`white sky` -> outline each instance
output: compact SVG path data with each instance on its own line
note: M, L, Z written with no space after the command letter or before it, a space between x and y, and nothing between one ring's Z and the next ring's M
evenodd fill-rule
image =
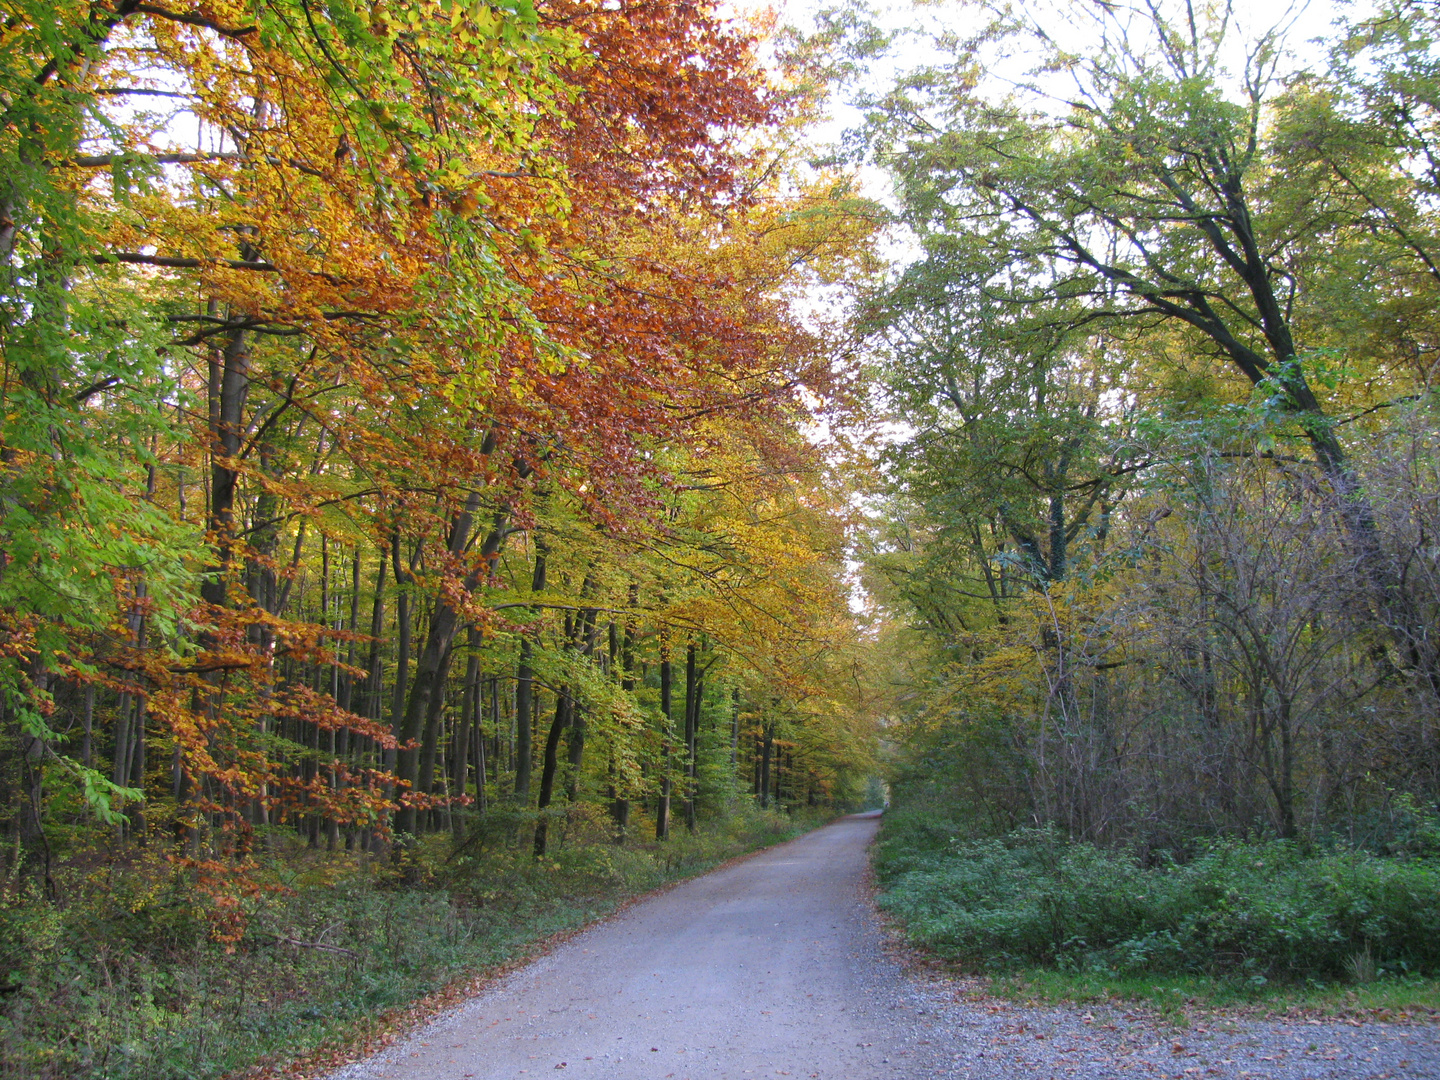
M917 31L898 40L890 55L875 63L869 85L873 89L884 89L903 71L941 58L925 38L940 32L963 33L983 23L986 9L980 4L963 0L896 0L871 0L877 24L887 31ZM1320 63L1324 51L1312 44L1319 38L1331 36L1336 19L1355 20L1374 5L1368 0L1302 0L1268 3L1263 0L1234 0L1233 22L1239 32L1233 37L1238 43L1274 26L1287 25L1286 42L1300 65ZM736 10L773 10L780 25L793 25L807 32L814 29L816 12L841 5L837 0L733 0ZM1020 0L1020 9L1044 22L1069 49L1078 45L1063 35L1084 32L1084 26L1062 15L1067 0ZM835 141L847 129L858 127L863 118L860 111L844 100L843 94L832 104L833 120L816 133L816 142ZM1129 4L1116 0L1111 10L1139 7L1139 0ZM1178 3L1161 1L1163 7L1178 8Z

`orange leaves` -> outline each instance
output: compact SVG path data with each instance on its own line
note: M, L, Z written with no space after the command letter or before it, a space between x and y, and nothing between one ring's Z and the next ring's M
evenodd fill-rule
M245 859L239 861L172 857L171 864L189 871L194 875L196 891L209 902L206 914L212 938L226 946L228 952L232 952L243 937L248 924L247 901L251 901L263 891L253 878L254 863Z
M66 232L69 297L126 296L119 314L95 305L94 326L145 326L157 419L141 436L117 436L115 486L174 526L174 580L160 603L151 560L124 557L113 615L83 661L117 724L175 754L175 775L163 778L143 755L114 770L157 791L170 782L180 804L237 837L276 814L385 825L387 751L397 749L382 713L438 724L449 704L440 685L431 717L409 707L421 655L436 686L447 681L448 646L467 624L485 628L505 537L534 524L536 492L568 493L605 535L637 538L662 523L686 460L746 440L774 470L794 467L800 386L824 392L824 358L787 304L805 245L827 243L815 215L794 226L755 151L781 111L753 57L755 41L707 6L676 0L555 0L538 16L526 1L386 0L377 3L212 0L172 8L120 6L71 84L76 139L47 143L44 183L73 202L78 226ZM428 651L406 656L355 631L360 594L373 597L377 638L405 612ZM337 583L333 562L340 549L353 578ZM82 20L84 4L67 0L68 20ZM111 418L97 395L93 417Z

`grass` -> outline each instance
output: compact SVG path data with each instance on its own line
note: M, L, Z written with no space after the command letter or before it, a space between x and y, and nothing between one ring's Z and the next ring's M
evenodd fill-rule
M570 822L566 843L543 861L531 858L524 823L492 815L457 853L447 836L425 838L404 864L305 849L280 836L254 878L262 887L244 896L244 933L228 944L214 939L215 909L195 880L157 854L121 861L73 862L57 879L65 902L58 905L15 889L0 904L0 977L7 988L0 1000L0 1077L30 1080L208 1080L372 1040L404 1022L415 1003L531 954L538 943L602 917L632 897L701 872L727 859L790 838L814 823L745 808L691 836L682 829L667 843L612 844L604 822Z
M1019 1000L1043 1002L1123 1001L1178 1017L1193 1009L1340 1014L1433 1014L1440 1005L1440 859L1431 851L1384 856L1361 850L1324 849L1277 841L1198 841L1190 851L1140 860L1129 853L1070 842L1053 831L1026 829L997 837L973 838L932 812L902 808L888 817L874 859L881 908L897 920L910 944L958 971L974 973L984 992Z
M1376 1016L1387 1019L1415 1016L1430 1018L1440 1017L1440 980L1419 976L1397 976L1358 986L1335 982L1268 982L1259 986L1247 980L1222 979L1210 976L1120 975L1087 972L1075 973L1043 968L1026 968L981 980L985 994L1028 1004L1121 1004L1143 1008L1182 1023L1200 1013L1259 1014L1263 1015L1296 1014L1319 1017Z

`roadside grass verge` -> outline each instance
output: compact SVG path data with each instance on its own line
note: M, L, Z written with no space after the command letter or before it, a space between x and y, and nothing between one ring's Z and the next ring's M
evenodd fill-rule
M821 822L741 807L689 837L681 827L667 843L611 843L603 822L570 821L565 844L540 861L529 853L530 815L489 814L458 849L447 836L425 837L400 861L305 849L291 837L276 837L253 878L263 886L245 899L244 934L231 943L214 940L214 907L191 876L157 854L125 863L75 861L58 880L63 907L14 890L0 906L0 1077L30 1080L208 1080L302 1058L320 1048L374 1040L379 1026L404 1026L404 1010L423 998L527 955L542 941L600 918L635 896L700 873L731 858L793 837Z
M1360 850L1323 850L1281 841L1216 840L1197 843L1180 857L1154 852L1147 858L1067 840L1055 831L1027 829L975 840L932 814L904 808L887 817L874 857L880 907L899 922L909 943L961 972L981 973L991 994L1041 1002L1125 1000L1174 1013L1193 1007L1278 1011L1429 1013L1440 1006L1440 859L1428 852L1387 857Z
M1390 976L1362 986L1312 980L1300 982L1272 982L1257 987L1252 982L1204 975L1119 975L1090 972L1067 972L1043 968L1026 968L981 979L985 994L1028 1004L1125 1004L1138 1006L1180 1023L1198 1013L1208 1012L1303 1015L1310 1017L1339 1017L1366 1015L1381 1019L1440 1018L1440 980L1416 975Z

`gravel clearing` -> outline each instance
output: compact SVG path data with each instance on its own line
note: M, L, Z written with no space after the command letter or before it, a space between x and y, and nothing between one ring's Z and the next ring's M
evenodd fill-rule
M506 1080L565 1072L567 1077L603 1080L730 1080L782 1076L827 1080L912 1080L948 1078L1023 1080L1070 1077L1215 1077L1296 1080L1331 1078L1440 1078L1440 1026L1433 1024L1298 1020L1213 1019L1183 1027L1119 1008L1033 1007L976 996L962 984L933 974L910 974L892 954L865 890L866 848L878 825L877 815L856 815L675 888L599 923L383 1052L331 1075L330 1080Z
M1008 1078L1100 1078L1122 1076L1166 1078L1222 1077L1273 1080L1327 1080L1331 1078L1440 1078L1440 1027L1430 1023L1300 1019L1254 1020L1217 1016L1185 1026L1117 1008L1029 1006L1003 1001L957 1001L957 990L943 979L916 980L913 991L916 1008L928 1014L928 1037L944 1047L948 1060L935 1075L973 1080Z

